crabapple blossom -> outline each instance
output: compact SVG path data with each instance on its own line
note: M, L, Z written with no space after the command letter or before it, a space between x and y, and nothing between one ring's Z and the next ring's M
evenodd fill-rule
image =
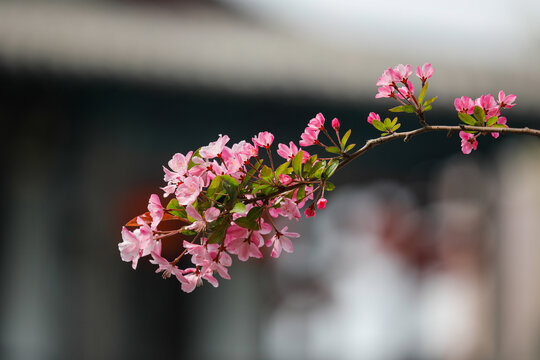
M230 280L229 269L235 258L243 262L268 256L276 258L284 251L293 252L292 239L298 238L299 234L287 231L289 227L280 225L282 221L299 220L303 215L307 218L316 216L316 211L327 208L325 192L334 190L335 185L328 180L335 172L373 147L397 139L407 140L412 136L434 131L459 132L462 153L468 154L477 149L479 138L489 133L496 139L501 132L525 133L540 136L539 130L508 128L506 117L499 116L501 111L515 106L516 96L499 91L497 102L491 94L483 95L474 101L464 96L455 99L454 104L459 119L466 123L454 126L427 125L425 115L437 97L427 98L425 82L434 75L432 65L426 62L422 67L416 67L416 74L422 83L422 91L416 99L411 77L413 66L400 64L385 70L377 82L378 90L375 98L389 98L400 105L388 110L392 112L403 112L416 115L422 126L413 130L397 132L401 125L396 117L382 120L379 114L370 111L366 121L381 132L378 138L371 139L354 151L356 144L348 144L352 129L340 134L341 124L336 117L330 123L336 134L330 134L325 127L325 117L321 112L309 118L298 143L301 147L312 146L311 155L291 141L277 144L277 159L272 154L274 135L268 131L260 132L249 141L243 140L229 146L230 136L220 134L217 140L185 154L175 153L164 168L163 198L176 195L165 205L155 193L149 198L146 212L132 219L121 230L122 241L118 244L121 259L136 269L138 262L148 256L149 261L165 279L175 275L183 291L188 293L207 282L216 288L219 284L217 276ZM167 249L177 246L175 259L170 261L161 254L162 242L169 242ZM331 142L329 147L318 139L321 132ZM258 157L259 147L265 148L268 157ZM188 261L192 264L182 268L178 265Z
M473 114L474 110L475 103L471 98L464 96L460 97L462 98L456 98L454 101L454 105L457 112L461 113L465 113L470 115Z
M467 133L463 131L460 131L459 135L462 140L461 139L461 144L462 152L465 154L469 154L473 151L471 150L476 150L477 148L478 143L475 136L472 134Z
M418 65L416 71L416 76L420 78L422 84L433 75L434 71L434 70L430 63L426 63L420 68Z
M500 109L501 108L507 108L507 109L511 108L516 105L514 102L516 99L516 95L510 94L505 96L505 92L501 90L498 95L498 100Z

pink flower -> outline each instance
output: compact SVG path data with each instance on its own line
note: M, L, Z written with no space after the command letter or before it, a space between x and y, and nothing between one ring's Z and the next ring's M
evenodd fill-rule
M372 112L371 111L367 118L367 122L371 124L372 124L373 120L378 120L380 121L381 119L379 114Z
M479 98L476 99L475 104L476 106L480 106L485 112L488 118L499 114L499 108L494 98L491 94L487 94L489 95L483 95Z
M301 138L300 143L299 141L300 146L309 146L317 144L319 144L318 138L319 132L319 130L314 130L313 128L307 127L304 132L301 136Z
M303 158L302 162L304 163L308 160L310 156L308 152L304 150L300 149L291 141L289 144L289 147L282 143L278 144L278 149L277 151L278 155L285 159L289 161L293 159L300 150L302 150L303 152Z
M153 220L151 225L152 229L155 229L161 221L163 217L164 213L164 209L161 203L159 198L157 194L152 194L149 200L148 209Z
M462 98L456 98L454 102L454 104L455 108L458 113L465 113L470 115L474 113L474 108L475 104L473 100L471 98L464 96L460 97Z
M317 207L320 209L325 209L327 202L328 201L324 198L320 198L317 202Z
M154 272L158 273L163 270L162 278L168 278L173 275L182 283L188 282L182 274L182 272L177 266L173 265L167 260L165 258L161 257L160 253L156 252L151 253L152 258L149 262L153 264L158 265L158 269Z
M238 256L240 261L247 261L250 257L259 258L264 257L258 248L263 245L262 239L259 234L254 236L255 232L250 235L250 231L235 225L231 225L227 231L227 235L225 241L227 251Z
M503 126L507 128L508 126L506 125L507 121L506 117L499 117L497 121L497 124L502 124ZM493 138L498 138L500 134L501 133L496 132L492 132L491 134Z
M196 200L204 185L203 180L199 177L193 176L189 176L191 177L186 178L182 184L178 186L176 193L176 197L180 205L189 205L193 204Z
M278 175L279 181L282 185L286 186L292 183L292 179L289 175L283 174Z
M398 80L394 82L401 82L405 83L407 82L409 77L412 73L412 66L408 64L409 65L407 65L400 64L395 67L394 66L393 73L394 71L393 78Z
M332 127L335 131L339 131L340 127L340 123L338 119L336 118L334 118L331 123Z
M324 129L324 125L325 119L322 113L318 113L315 117L316 118L311 119L309 123L308 122L308 127L309 127L315 130L322 130Z
M399 91L396 90L395 95L396 96L401 99L406 98L408 99L411 98L414 92L414 88L411 82L409 81L405 82L406 86L403 86L399 88Z
M272 143L274 139L274 135L268 132L259 132L258 136L253 137L252 140L255 145L266 148L268 149Z
M461 146L463 154L470 154L472 151L477 149L478 142L473 134L470 134L463 131L460 131L459 135L462 140L461 141Z
M395 90L392 86L386 85L378 88L378 92L375 97L376 98L391 98L395 96L394 91Z
M136 235L125 227L123 227L121 232L122 238L122 242L118 244L119 252L120 250L121 259L126 262L132 262L132 268L136 269L138 261L140 257L140 253L139 240Z
M392 68L388 68L388 69L384 71L380 78L378 80L376 84L376 86L387 86L391 85L395 82L399 82L400 81L399 77L399 73L395 75L393 70Z
M430 63L425 63L420 69L419 65L416 70L416 74L421 80L423 84L424 84L426 80L430 78L433 74L434 70Z
M516 105L514 102L515 101L517 97L513 94L505 95L504 91L501 90L498 95L498 99L499 105L502 108L511 108Z
M218 218L220 214L220 210L214 207L211 207L206 210L204 214L204 219L192 205L188 205L186 208L187 215L196 220L190 225L185 227L186 230L192 230L198 232L206 228L207 224L214 221Z
M211 142L208 146L201 147L199 151L199 155L205 159L211 159L216 157L221 154L225 145L230 139L227 135L223 136L220 134L218 138L215 142Z
M183 154L179 153L174 154L171 160L169 160L168 165L172 171L168 170L167 168L163 167L164 173L165 171L164 181L168 182L177 183L183 179L188 169L189 162L192 156L193 152L191 151L184 156Z
M298 221L301 217L301 216L297 203L291 199L287 198L283 198L280 204L281 206L278 208L269 208L270 215L273 217L281 216L286 217L290 220L294 218Z
M271 256L275 258L278 258L283 250L289 253L293 253L293 246L290 238L298 238L300 235L297 233L287 232L288 228L286 225L282 230L275 233L275 235L266 242L266 246L271 246L273 243L273 248Z

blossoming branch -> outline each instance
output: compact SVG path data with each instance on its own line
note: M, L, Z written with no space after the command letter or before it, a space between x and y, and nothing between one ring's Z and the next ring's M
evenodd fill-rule
M499 92L497 100L489 93L474 100L465 96L455 99L454 106L462 123L457 125L429 125L425 116L437 98L427 98L428 81L435 73L431 64L426 63L415 72L421 84L418 96L410 79L413 71L411 65L400 65L387 69L377 81L378 91L375 98L391 98L400 104L388 110L392 112L415 113L421 126L410 131L398 132L401 126L397 117L384 119L372 111L366 121L380 132L380 137L369 140L356 151L356 144L349 142L351 130L342 133L340 122L335 117L327 130L324 116L319 113L307 124L298 143L277 144L276 157L272 150L274 135L268 132L260 132L249 141L243 140L229 146L230 137L221 134L216 141L186 154L175 153L164 170L163 198L171 198L164 207L157 193L150 196L147 212L136 217L121 228L122 242L118 244L122 260L131 263L134 270L141 258L150 257L150 263L157 265L156 274L161 272L164 279L173 276L181 283L182 291L191 292L205 281L218 287L217 275L223 279L230 279L228 271L234 257L246 262L249 258L263 258L263 247L269 248L270 256L278 259L282 252L293 252L292 240L300 235L289 231L287 225L280 228L276 225L278 217L298 221L302 216L313 217L328 204L324 194L335 189L329 180L335 172L374 146L398 139L408 140L414 136L431 131L459 132L462 153L468 154L477 149L479 137L489 134L496 140L501 133L514 133L540 136L540 131L527 128L510 128L501 111L515 106L516 95ZM175 242L178 249L177 256L171 260L164 258L161 251L163 241ZM178 265L183 256L190 257L191 267L181 269ZM310 154L302 148L314 146L327 155ZM173 230L162 230L165 223L175 225Z

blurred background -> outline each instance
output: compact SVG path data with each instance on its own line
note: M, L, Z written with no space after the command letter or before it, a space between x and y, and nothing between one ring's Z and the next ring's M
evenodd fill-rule
M341 0L168 0L0 1L0 116L3 126L4 219L0 252L0 359L302 359L435 360L496 359L531 360L540 358L540 139L521 136L482 137L478 150L469 156L461 155L459 137L431 134L375 148L335 175L336 191L328 195L329 205L314 218L288 225L303 236L294 242L295 252L274 260L234 262L230 281L221 280L217 290L207 284L188 295L175 280L162 280L145 260L135 272L119 258L120 226L145 210L149 195L162 186L162 168L175 152L187 153L227 133L235 143L263 130L274 132L277 142L297 141L307 122L318 112L352 130L357 144L378 135L365 121L370 110L388 116L389 100L374 100L377 78L391 65L432 63L436 70L428 93L439 98L426 120L433 124L457 124L453 98L505 91L518 95L516 108L505 111L510 125L540 128L538 103L540 46L539 3L531 1L472 1L433 2L421 0L376 2ZM401 116L406 130L417 126L413 117Z

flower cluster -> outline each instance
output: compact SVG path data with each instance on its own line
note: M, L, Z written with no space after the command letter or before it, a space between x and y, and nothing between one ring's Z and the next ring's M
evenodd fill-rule
M474 100L468 97L464 96L455 99L454 104L455 108L458 113L458 117L466 124L471 126L475 126L499 128L507 128L507 118L501 115L501 110L511 108L515 105L516 95L511 94L507 95L501 90L498 95L498 100L497 102L492 94L483 95ZM477 138L484 133L477 131L460 131L461 145L463 154L468 154L477 149L478 143ZM500 137L498 132L491 132L492 137L496 138Z
M279 143L277 153L285 161L275 168L271 149L274 139L273 133L261 132L252 138L251 142L241 141L230 146L228 135L220 135L216 141L186 154L176 153L163 169L165 185L162 189L164 198L173 197L164 207L158 195L152 194L148 203L148 212L137 217L124 226L121 232L123 242L118 245L122 261L131 262L134 270L140 258L148 256L165 279L174 275L180 283L183 291L191 292L205 280L214 286L218 286L216 274L225 279L230 279L228 272L234 255L241 261L263 257L262 247L272 248L269 255L277 259L283 251L293 252L292 238L300 237L297 233L289 232L287 225L278 229L276 222L278 217L299 220L303 206L305 217L315 216L316 210L326 208L325 191L331 191L335 186L327 180L337 168L339 162L353 146L347 146L350 129L341 139L338 119L331 121L336 134L334 140L325 128L325 117L319 113L308 124L300 140L300 146L319 145L336 156L321 159L316 155L311 155L291 141L288 145ZM182 241L177 256L172 262L164 257L161 250L163 241L172 241L176 237ZM161 223L175 221L181 226L174 230L159 230ZM190 256L192 266L184 269L179 268L179 261L184 256ZM326 146L317 139L321 132L327 135L334 146ZM271 166L264 165L263 150L267 155Z
M489 133L496 138L502 130L540 135L540 131L528 129L507 129L506 118L501 116L501 109L513 108L517 96L500 91L497 100L489 94L474 100L464 96L455 100L454 104L460 119L466 124L457 126L434 126L426 124L425 113L431 109L436 97L427 99L428 81L434 73L431 63L416 67L416 76L420 79L421 89L418 96L410 79L413 69L411 65L400 64L393 68L388 68L377 81L378 91L376 98L391 98L400 103L388 111L416 114L422 127L409 131L397 132L401 125L396 117L382 120L379 114L370 112L366 121L381 132L380 138L368 140L364 146L351 153L356 145L347 143L352 130L341 133L339 120L335 118L330 122L335 134L330 134L325 125L325 117L320 113L309 121L298 142L278 143L277 150L281 163L271 155L275 136L269 132L260 132L249 141L243 140L229 146L230 137L220 134L218 139L195 151L174 154L168 163L168 167L163 167L165 185L162 189L164 198L171 197L165 207L157 194L151 194L148 204L148 211L131 220L121 229L122 241L118 246L122 260L131 263L134 270L141 258L148 257L165 279L175 276L184 292L191 292L205 280L214 286L218 286L217 274L223 279L230 279L228 271L235 256L242 262L252 258L262 258L265 246L271 257L278 258L283 251L293 252L292 239L300 236L296 233L288 231L288 226L278 227L279 218L300 220L302 212L307 217L313 217L328 204L324 194L335 187L329 180L335 171L374 146L396 139L407 141L409 137L428 131L460 131L462 152L468 154L477 149L477 136ZM168 260L162 252L162 241L178 241L176 258ZM301 147L315 146L325 151L326 157L308 153ZM185 256L192 263L182 269L180 261ZM171 224L178 224L171 231Z

